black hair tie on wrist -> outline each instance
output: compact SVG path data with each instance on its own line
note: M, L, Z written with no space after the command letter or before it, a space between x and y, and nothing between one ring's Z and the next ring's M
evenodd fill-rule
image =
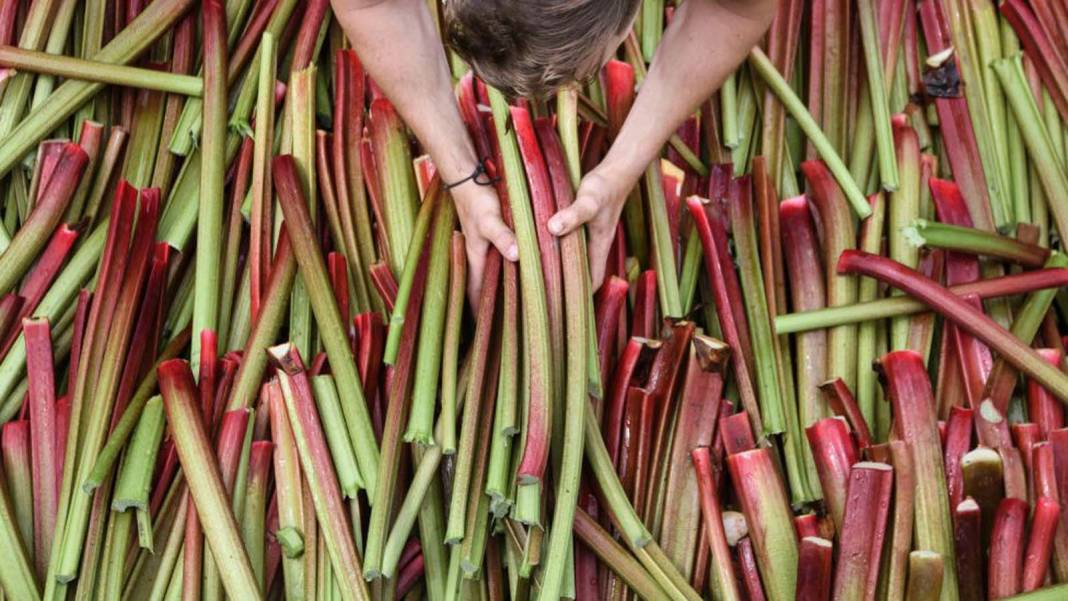
M443 190L447 191L459 186L469 181L473 181L476 185L485 186L489 186L498 182L499 178L490 176L486 167L486 160L484 159L479 161L474 170L470 175L458 181L451 183L446 183Z

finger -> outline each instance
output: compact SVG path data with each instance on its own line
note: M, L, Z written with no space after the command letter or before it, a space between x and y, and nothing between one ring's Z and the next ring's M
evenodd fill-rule
M486 249L489 245L485 240L475 236L467 237L466 246L468 265L468 275L467 284L469 301L472 308L477 308L480 293L485 262Z
M614 237L614 229L599 226L590 228L590 235L588 245L592 289L595 293L603 282L606 269L606 263Z
M598 198L591 194L585 194L581 193L573 204L553 216L549 221L547 225L550 232L558 236L566 235L587 222L596 215L600 205Z
M514 234L498 215L487 215L482 218L479 225L480 233L493 244L505 259L515 262L519 259L518 248Z

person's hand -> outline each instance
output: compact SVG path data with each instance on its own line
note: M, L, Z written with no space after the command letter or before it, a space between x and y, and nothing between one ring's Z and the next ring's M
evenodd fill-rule
M583 225L587 225L591 279L594 291L599 288L604 278L606 262L624 203L636 179L615 173L603 163L583 178L572 205L560 211L548 221L548 231L558 236L563 236Z
M518 261L518 250L513 233L502 220L500 203L493 187L480 185L472 181L468 181L450 190L465 239L468 262L467 278L469 299L473 307L477 308L483 277L483 273L488 247L492 244L507 261Z

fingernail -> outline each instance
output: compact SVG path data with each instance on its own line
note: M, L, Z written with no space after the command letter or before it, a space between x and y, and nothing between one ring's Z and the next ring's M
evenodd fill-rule
M519 259L517 246L513 244L508 249L506 254L508 259L512 261L517 261Z
M547 226L550 232L554 234L560 234L562 230L562 225L559 219L551 218L548 223Z

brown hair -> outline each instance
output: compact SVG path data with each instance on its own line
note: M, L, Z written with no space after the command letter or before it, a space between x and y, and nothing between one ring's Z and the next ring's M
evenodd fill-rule
M639 5L639 0L447 0L445 4L447 21L447 38L451 47L470 63L479 76L509 96L541 97L567 82L586 79L599 69L610 44L629 27Z

